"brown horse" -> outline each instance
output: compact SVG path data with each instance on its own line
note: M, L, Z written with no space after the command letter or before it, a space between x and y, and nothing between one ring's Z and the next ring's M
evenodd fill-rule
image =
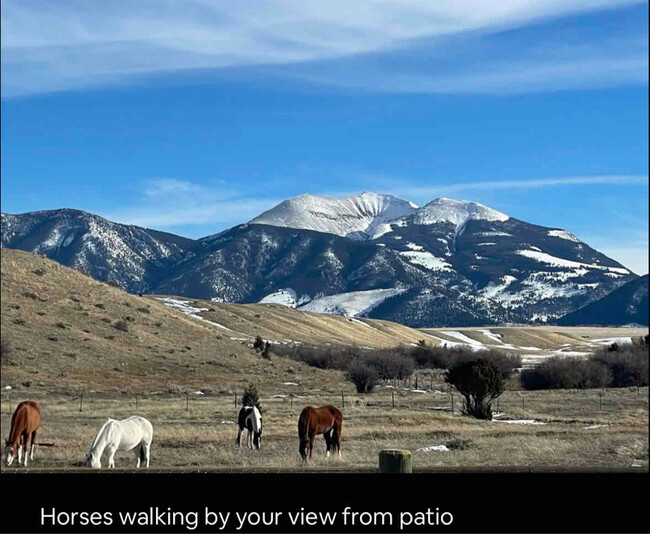
M34 447L36 442L37 432L40 426L41 418L41 410L38 403L31 401L24 401L18 405L11 419L11 428L9 437L6 441L5 451L7 466L10 466L13 462L15 457L18 456L18 463L27 466L27 462L28 448L30 453L30 459L33 460ZM22 460L22 453L24 450L24 463Z
M319 434L324 434L327 448L327 456L329 457L330 451L334 449L338 450L339 458L341 454L341 445L340 447L342 424L342 412L337 408L330 405L317 408L308 406L303 409L300 415L298 425L299 441L300 439L299 451L303 460L312 457L313 448L315 436ZM309 447L309 451L307 455L307 447Z

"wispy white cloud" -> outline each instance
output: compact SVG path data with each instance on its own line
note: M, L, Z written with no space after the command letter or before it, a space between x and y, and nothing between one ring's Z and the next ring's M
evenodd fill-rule
M633 185L648 185L650 177L641 175L597 175L589 176L511 180L495 180L467 182L426 186L412 186L400 181L396 182L391 188L393 194L400 195L410 198L433 198L441 195L484 190L490 191L495 190L533 189L555 187L583 185L587 186L596 185L624 186Z
M183 180L168 178L162 178L160 179L152 180L147 183L144 194L149 198L157 198L180 194L201 194L204 189L202 186Z
M615 54L603 54L604 47L595 46L588 54L574 43L562 50L553 49L551 35L540 45L537 38L530 40L516 62L506 54L505 61L484 63L482 70L470 62L447 71L444 62L478 35L489 35L566 16L645 3L641 0L522 0L433 2L426 0L355 0L291 0L231 2L196 0L173 2L154 0L94 2L4 0L2 4L2 33L3 97L119 83L154 73L200 69L217 70L265 65L298 67L274 70L273 75L296 76L322 83L389 91L464 92L480 90L489 92L545 90L549 88L644 82L644 54L638 47L639 35L626 38ZM423 46L435 61L426 67L400 70L404 62L390 62L391 52L415 50L419 55ZM361 69L356 61L351 68L336 69L321 62L360 58L370 59ZM388 53L386 65L373 59ZM518 48L519 42L508 45L510 50ZM308 65L319 63L315 72Z
M167 178L151 180L144 183L140 194L121 209L100 213L106 218L113 221L156 229L167 230L181 226L204 225L214 224L216 228L235 225L248 221L281 201L276 199L245 197L231 189L222 187L210 187L185 180Z

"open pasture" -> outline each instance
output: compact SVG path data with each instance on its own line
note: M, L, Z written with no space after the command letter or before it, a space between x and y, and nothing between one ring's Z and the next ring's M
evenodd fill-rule
M342 458L325 458L325 443L322 435L316 438L313 461L302 463L298 451L297 422L300 411L305 405L341 404L341 396L301 394L292 398L268 398L261 394L264 428L262 449L258 451L235 447L237 413L233 396L140 396L136 398L119 398L88 394L80 407L80 398L53 395L36 399L43 407L43 420L39 441L52 446L37 447L34 461L26 470L87 470L80 466L96 433L107 417L121 419L137 413L153 422L154 436L151 451L151 470L187 471L216 470L249 471L374 471L377 467L378 452L388 447L412 450L414 471L503 469L508 470L595 470L604 469L648 471L648 389L625 388L614 390L507 392L500 399L498 420L482 421L457 414L461 399L454 394L455 413L451 413L451 394L446 391L413 392L403 389L381 388L371 395L345 395L343 413ZM134 460L132 452L119 452L115 459L117 469L134 469ZM10 412L9 398L2 396L2 434L9 432ZM10 400L12 409L21 399ZM448 451L434 450L443 444Z

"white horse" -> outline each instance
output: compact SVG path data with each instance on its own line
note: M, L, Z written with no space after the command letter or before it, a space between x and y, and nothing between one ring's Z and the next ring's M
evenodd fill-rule
M241 447L241 435L245 427L248 431L247 438L247 444L248 448L261 449L262 425L262 418L257 406L244 406L240 409L238 420L239 428L236 440L238 446Z
M153 426L147 419L136 415L120 421L109 418L99 430L88 453L85 464L94 468L101 468L101 458L105 452L108 457L108 468L115 468L114 457L117 450L134 450L136 458L136 468L140 467L141 461L146 460L146 467L149 468L150 454L150 448L153 436Z

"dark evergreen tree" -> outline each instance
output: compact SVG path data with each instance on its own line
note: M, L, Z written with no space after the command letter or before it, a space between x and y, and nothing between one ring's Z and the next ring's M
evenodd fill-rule
M262 351L264 348L265 343L262 337L258 335L255 339L253 346L253 348L257 351Z
M243 393L241 398L242 406L256 406L261 414L262 410L261 405L259 398L259 395L256 386L253 384L249 384L245 389Z
M475 359L460 363L446 372L445 381L459 391L464 398L463 413L482 419L492 420L491 402L500 396L504 389L504 381L500 368L494 363L485 359Z

